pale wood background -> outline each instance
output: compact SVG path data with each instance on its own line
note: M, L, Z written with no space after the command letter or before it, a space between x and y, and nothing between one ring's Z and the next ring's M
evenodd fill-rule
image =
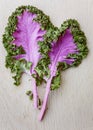
M93 0L0 0L0 130L55 130L93 130ZM39 113L38 111L34 110L32 102L31 103L25 93L26 90L31 87L31 81L28 80L31 78L26 75L23 76L22 83L20 87L18 88L13 85L13 81L12 76L10 72L10 70L7 70L4 65L5 57L6 53L3 47L1 40L2 39L1 35L2 35L4 31L4 27L6 26L8 16L12 14L10 13L15 10L15 8L19 6L20 5L29 5L27 4L31 4L43 10L46 14L50 15L52 21L55 25L60 27L61 23L68 18L76 18L79 22L81 24L81 28L83 29L86 34L88 41L88 46L90 50L90 52L88 56L82 63L78 68L73 68L66 71L62 74L63 83L59 90L51 93L50 95L49 104L49 108L47 113L43 121L39 122L37 118ZM44 93L44 88L42 88L42 93Z

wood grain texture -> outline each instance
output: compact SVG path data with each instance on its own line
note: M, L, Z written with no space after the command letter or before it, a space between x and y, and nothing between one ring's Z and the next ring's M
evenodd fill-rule
M93 0L46 0L48 1L42 0L0 0L0 130L56 130L93 130ZM82 63L78 68L73 68L68 70L63 73L62 74L62 79L63 83L60 88L60 89L54 92L50 93L49 103L48 104L48 108L49 108L43 121L39 122L37 118L40 111L34 110L33 105L33 103L29 101L28 97L25 94L26 90L28 90L32 85L31 81L28 80L31 78L26 75L24 75L22 79L22 83L20 87L16 87L13 85L13 81L12 76L10 72L10 70L7 70L4 65L6 52L5 51L2 45L2 37L1 37L4 31L4 29L6 25L8 16L12 14L10 13L15 10L15 8L19 6L20 5L29 5L27 4L31 4L35 6L36 6L42 10L47 14L50 15L52 21L55 25L60 27L61 23L68 18L74 18L78 20L80 24L82 29L86 34L88 41L88 45L90 52L88 56ZM43 90L39 92L43 98L45 84L40 90Z

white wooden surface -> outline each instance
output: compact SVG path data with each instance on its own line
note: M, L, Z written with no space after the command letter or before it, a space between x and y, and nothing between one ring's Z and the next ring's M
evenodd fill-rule
M93 0L0 0L0 130L55 130L93 130ZM26 75L23 76L22 83L20 87L18 88L13 85L13 80L11 75L10 70L7 70L4 65L6 52L5 51L3 47L1 42L2 38L1 35L2 35L4 31L4 27L6 26L8 16L12 14L10 13L15 10L15 8L19 6L20 5L29 5L27 4L31 4L35 6L36 6L42 10L47 14L50 15L52 21L55 25L60 27L61 23L68 18L76 18L79 22L81 24L81 28L83 29L86 34L88 41L88 45L90 52L88 56L82 63L78 68L73 68L66 71L62 74L63 83L61 87L58 91L52 92L50 95L49 104L49 108L47 113L43 121L39 122L37 118L39 113L38 111L34 110L32 102L30 102L28 98L25 94L25 91L31 87L31 81L29 81L30 78ZM43 90L42 94L44 92L44 88Z

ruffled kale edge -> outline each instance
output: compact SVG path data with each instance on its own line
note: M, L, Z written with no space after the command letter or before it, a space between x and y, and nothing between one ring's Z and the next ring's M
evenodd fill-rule
M38 22L39 23L40 23L42 30L47 30L47 32L44 36L44 41L42 42L38 42L38 43L40 47L40 53L42 53L42 59L38 64L36 68L36 70L38 74L38 77L37 75L33 75L34 78L36 78L37 84L38 85L40 85L43 79L43 75L44 75L49 71L47 71L48 69L47 64L49 64L49 58L46 52L48 52L50 49L50 44L49 44L53 39L57 39L57 36L54 35L52 39L51 40L51 35L54 33L53 30L57 30L58 29L54 27L54 26L50 21L50 20L49 16L46 15L40 10L35 7L31 6L27 5L29 6L21 6L16 9L8 19L8 22L3 35L3 44L7 52L6 61L6 67L11 69L11 72L16 74L13 77L15 81L14 83L16 86L20 85L21 81L22 73L23 75L24 71L21 66L22 66L23 63L28 70L29 68L31 64L32 63L27 62L24 60L17 60L12 57L19 54L23 54L25 53L22 47L23 46L17 47L16 45L10 44L14 39L12 35L15 30L16 30L17 20L17 16L21 15L22 14L24 10L28 10L29 12L37 14L37 18L35 19L34 20ZM43 62L43 66L42 64ZM47 69L44 69L45 68Z
M74 63L70 65L66 64L66 62L59 62L58 64L56 76L53 78L51 86L51 90L53 90L58 89L61 83L61 71L63 71L71 67L77 67L88 54L89 51L87 47L87 40L85 35L83 31L81 31L79 23L78 24L77 20L73 19L69 19L65 21L64 21L62 25L61 26L60 31L61 35L64 35L66 30L69 29L71 29L71 32L73 36L74 41L76 44L79 51L79 54L72 54L68 55L67 59L68 58L74 58L75 60L75 62Z

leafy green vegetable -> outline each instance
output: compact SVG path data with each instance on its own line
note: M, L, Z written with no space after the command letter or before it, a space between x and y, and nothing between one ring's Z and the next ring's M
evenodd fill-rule
M70 19L64 22L59 29L52 24L50 20L49 16L46 15L40 10L35 7L31 6L19 6L12 14L8 19L8 23L5 29L5 33L3 35L3 44L7 52L6 61L6 67L11 69L11 72L15 74L13 77L15 81L14 83L17 87L21 82L21 78L24 73L30 74L32 76L33 82L33 89L31 92L30 90L26 93L32 101L33 98L35 108L40 108L42 104L42 106L39 117L39 121L43 119L45 113L48 100L49 93L51 90L55 90L59 88L61 83L61 71L63 71L71 67L75 67L79 65L83 59L87 56L88 52L88 50L86 42L86 38L85 33L81 31L79 23L75 20ZM37 86L41 85L42 81L46 82L46 90L44 99L43 104L38 96L37 90Z
M61 81L61 75L60 70L64 70L68 68L73 66L77 66L81 63L82 59L86 57L88 53L88 49L86 45L86 38L84 34L80 29L79 23L75 20L70 20L72 19L65 21L61 26L60 30L60 34L57 41L52 41L51 44L51 49L48 53L50 59L50 63L48 67L49 67L50 73L50 75L47 79L46 77L47 81L46 90L44 99L43 103L39 117L39 120L42 120L44 116L46 109L46 107L50 90L54 90L58 88L59 88Z
M39 60L41 61L42 59L42 62L45 57L46 59L46 54L45 54L49 49L49 47L47 45L47 37L51 34L48 34L48 30L50 30L54 27L50 21L48 16L46 15L41 11L35 7L31 6L22 6L18 8L17 8L15 12L14 11L10 17L9 16L7 27L5 28L5 32L3 36L3 43L5 48L7 52L6 61L6 67L11 69L11 72L16 74L13 77L15 81L14 85L20 85L21 78L23 73L27 73L28 71L28 74L32 75L33 79L33 91L34 105L36 109L37 107L38 96L37 93L37 85L39 85L42 83L43 77L38 75L40 74L38 73L42 72L42 68L39 70L38 63L39 65ZM41 42L42 43L42 47L38 44ZM40 52L43 52L44 50L44 57L43 54ZM37 67L38 69L36 69ZM44 64L45 66L45 63Z

